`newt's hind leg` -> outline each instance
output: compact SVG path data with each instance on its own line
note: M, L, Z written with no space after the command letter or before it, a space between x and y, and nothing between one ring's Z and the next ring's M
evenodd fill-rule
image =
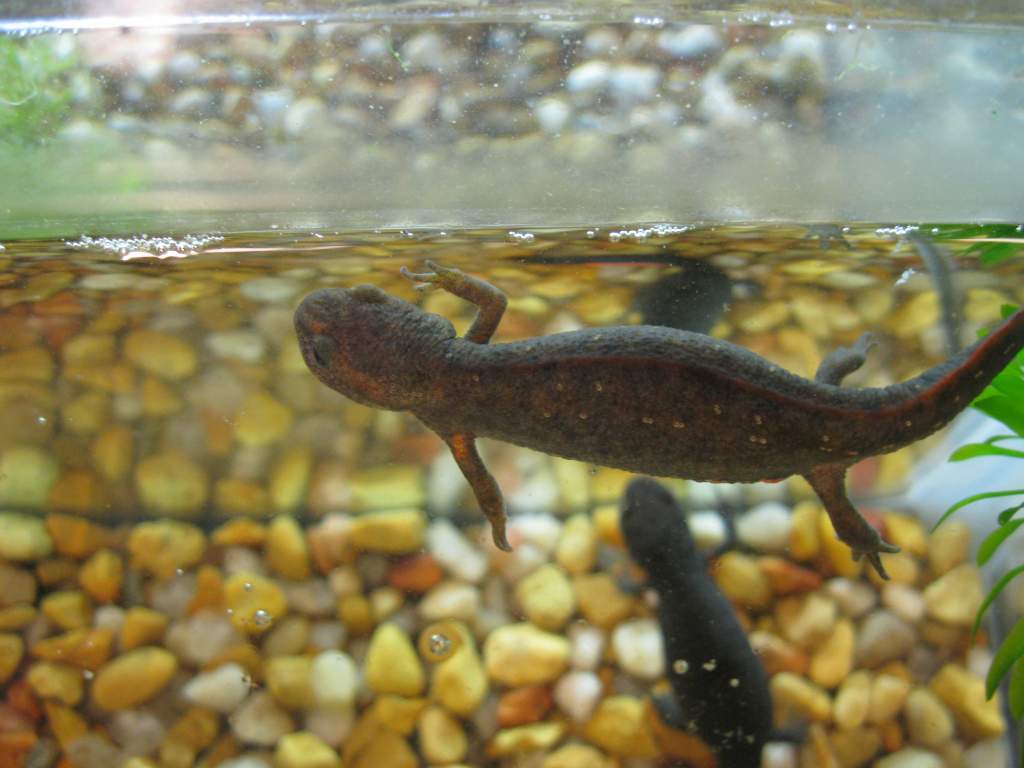
M512 550L506 535L506 517L502 493L496 482L485 466L476 449L474 436L465 434L460 435L442 436L449 447L458 465L471 487L483 513L491 524L493 541L498 548L508 552Z
M439 287L477 306L478 314L464 337L469 341L481 344L487 344L498 325L507 305L507 299L504 293L495 286L480 279L466 274L455 268L444 267L428 259L425 263L430 272L414 273L402 266L401 272L403 276L420 284L416 286L418 290L427 290L434 287Z
M883 540L875 528L871 526L849 501L845 489L845 475L846 467L842 465L821 465L804 476L820 498L831 520L839 539L851 547L855 559L865 556L871 565L884 580L889 578L881 562L880 553L898 553L899 548Z
M865 361L867 353L876 342L872 334L866 333L859 337L855 343L849 347L841 347L828 354L820 365L815 375L815 382L839 385L844 377L861 367Z

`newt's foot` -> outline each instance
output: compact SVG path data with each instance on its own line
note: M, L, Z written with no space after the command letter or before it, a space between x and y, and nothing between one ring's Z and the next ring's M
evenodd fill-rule
M507 552L513 551L512 547L507 540L506 527L506 521L503 515L499 521L489 517L491 525L493 542L498 549Z
M415 289L422 291L430 290L437 287L444 288L451 291L455 284L463 280L466 275L456 268L445 267L427 259L424 264L431 271L423 272L413 272L404 266L400 269L400 273L409 280L416 282Z
M866 546L862 543L856 546L851 545L852 555L855 561L864 557L882 579L886 580L890 578L881 561L880 553L894 554L899 552L900 548L883 540L874 528L870 528L874 535L874 541Z

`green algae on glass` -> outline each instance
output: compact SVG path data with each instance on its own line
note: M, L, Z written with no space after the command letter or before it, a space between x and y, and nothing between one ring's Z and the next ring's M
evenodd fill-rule
M71 88L63 76L77 64L73 55L62 55L53 37L19 38L0 36L0 144L28 145L37 144L52 136L62 124L72 100Z

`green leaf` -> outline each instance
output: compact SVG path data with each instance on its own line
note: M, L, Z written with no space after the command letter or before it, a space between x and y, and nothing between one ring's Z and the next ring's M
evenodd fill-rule
M1020 720L1024 715L1024 664L1019 661L1013 665L1009 686L1009 692L1008 701L1011 712L1015 719Z
M975 502L991 498L999 498L1017 495L1024 495L1024 489L985 492L969 496L954 504L946 510L932 528L933 532L947 519L958 510Z
M999 374L990 382L990 386L998 392L1009 397L1014 399L1018 403L1024 402L1020 399L1024 397L1024 377L1022 377L1020 369L1011 363L1004 371ZM1024 413L1024 405L1018 405L1018 411Z
M997 519L999 525L1004 525L1015 516L1017 512L1024 508L1024 501L1019 504L1001 511L998 516Z
M1001 525L988 535L979 547L977 555L977 562L979 566L986 564L1005 539L1024 524L1024 519L1012 521L1004 525Z
M1009 633L997 650L992 660L986 679L986 698L991 699L1008 670L1024 653L1024 618L1021 618Z
M1024 435L1024 416L1020 407L1014 399L997 392L990 394L983 393L973 404L975 408L998 420L1018 434Z
M1020 451L1004 448L988 443L975 443L962 446L954 451L949 460L955 462L983 456L1004 456L1024 459L1024 451Z
M983 265L990 266L1010 260L1016 257L1021 249L1020 245L1012 243L991 243L988 248L981 250L979 258Z
M1015 568L1003 575L990 591L979 608L972 627L972 641L979 629L984 616L988 609L1007 585L1019 574L1024 573L1024 565Z
M927 233L933 240L956 240L993 237L1018 237L1021 233L1016 224L924 224L919 227L920 232Z

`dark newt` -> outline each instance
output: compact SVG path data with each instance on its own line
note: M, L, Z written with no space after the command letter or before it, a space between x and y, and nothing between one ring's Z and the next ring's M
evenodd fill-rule
M871 338L865 334L853 347L836 350L823 361L813 381L795 375L744 348L707 336L665 327L627 326L586 329L501 344L488 344L507 306L503 292L483 280L428 262L429 273L402 273L428 287L437 286L478 306L478 314L464 337L459 338L448 320L370 286L319 289L306 297L295 312L295 327L305 363L322 382L358 403L411 413L446 441L491 525L495 545L508 551L502 493L475 450L476 437L494 438L550 454L646 474L725 482L753 482L802 475L817 492L840 538L885 577L879 553L896 551L853 507L843 487L846 469L863 458L903 447L936 431L967 406L1024 345L1024 310L1018 312L975 345L909 381L882 388L843 389L840 380L862 364Z
M698 736L714 750L720 768L748 768L759 765L762 748L772 729L772 702L767 675L736 616L733 607L706 570L705 558L697 550L682 512L669 491L651 478L636 478L627 488L619 523L632 558L647 572L649 584L658 594L658 617L663 637L667 673L675 698L655 700L661 718L669 725Z

